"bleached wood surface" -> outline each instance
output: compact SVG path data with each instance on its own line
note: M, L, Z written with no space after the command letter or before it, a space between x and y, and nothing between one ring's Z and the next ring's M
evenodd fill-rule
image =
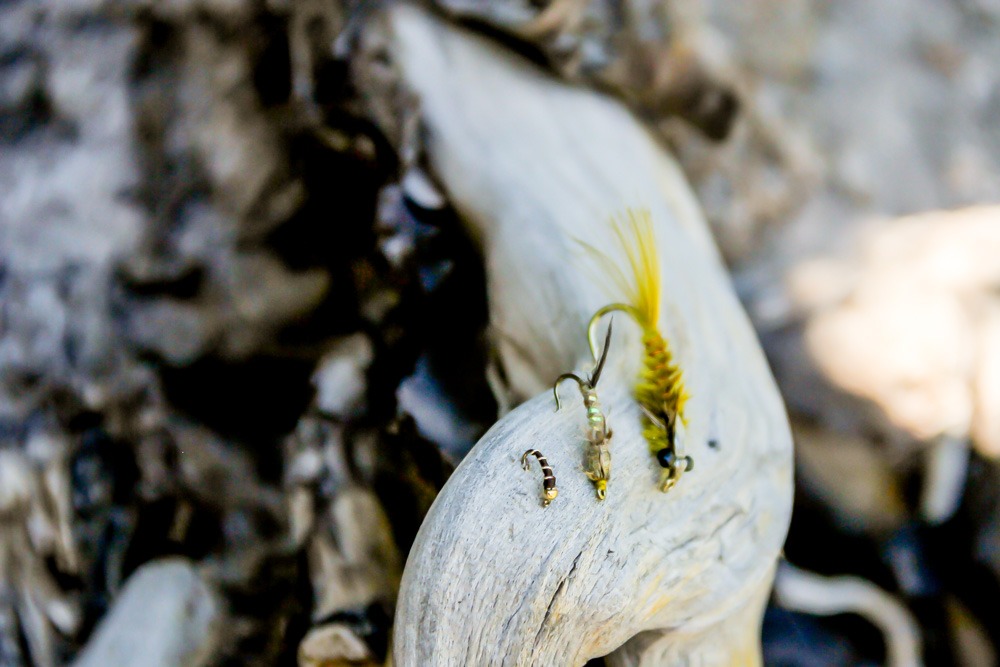
M732 290L696 202L673 160L622 106L591 91L565 86L499 48L410 7L398 6L387 15L394 57L408 86L419 96L431 165L482 246L488 274L491 319L513 392L529 399L498 422L469 453L440 494L420 530L405 569L394 630L394 665L571 665L614 652L609 664L759 664L759 622L790 515L792 482L791 438L784 408L752 330ZM561 371L589 369L585 327L593 311L618 297L579 250L574 238L614 251L608 216L628 206L649 208L655 221L664 287L660 327L671 342L691 392L684 443L696 467L667 495L656 490L659 469L640 434L639 411L629 394L640 355L636 328L620 316L600 394L614 432L612 474L607 500L600 504L582 471L584 413L576 391L557 415L546 388ZM541 473L521 471L518 458L529 447L541 449L555 469L560 496L544 510L539 501Z
M224 642L226 622L221 598L216 589L207 583L194 566L183 558L165 558L144 564L130 576L111 610L101 621L87 645L74 662L72 667L123 667L141 664L148 667L199 667L210 664L213 653Z

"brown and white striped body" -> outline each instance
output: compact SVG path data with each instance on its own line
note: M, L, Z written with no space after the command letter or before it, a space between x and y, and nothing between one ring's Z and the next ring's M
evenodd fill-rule
M556 482L553 470L542 453L536 449L530 449L523 453L521 460L524 470L530 470L530 463L527 458L532 455L537 459L541 467L543 474L543 506L548 506L551 501L557 497L558 491L555 485Z

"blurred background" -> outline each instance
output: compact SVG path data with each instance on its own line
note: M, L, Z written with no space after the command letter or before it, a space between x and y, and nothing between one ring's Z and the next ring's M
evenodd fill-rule
M382 4L336 0L10 0L0 3L0 665L192 665L384 665L402 565L424 514L455 465L498 416L483 265L423 155L418 102L400 84L378 20ZM762 633L768 665L995 665L1000 647L1000 53L1000 3L996 0L750 0L555 0L551 2L438 0L425 6L528 60L551 76L620 99L677 157L698 196L785 398L796 438L796 503L783 564Z

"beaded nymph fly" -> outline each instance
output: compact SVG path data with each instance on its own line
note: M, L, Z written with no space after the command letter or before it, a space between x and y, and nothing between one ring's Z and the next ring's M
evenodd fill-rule
M658 329L661 286L659 258L650 212L627 210L624 216L612 218L612 229L628 263L627 271L623 271L606 253L589 244L581 242L588 253L603 269L621 293L625 300L604 306L593 315L588 326L588 338L593 358L598 359L595 334L600 319L610 312L621 311L632 317L641 328L643 349L642 369L634 390L634 396L643 412L643 435L662 469L660 489L666 491L674 486L683 473L693 468L691 456L677 456L677 421L684 422L684 409L688 396L680 369L674 360L669 344Z
M605 499L611 472L611 454L609 448L612 432L608 426L606 418L601 409L596 388L606 361L612 330L613 321L608 327L603 350L599 358L592 374L585 379L571 372L560 375L553 384L553 390L557 412L561 406L558 391L559 384L568 378L576 381L580 390L587 413L588 425L587 435L588 445L585 468L585 474L594 483L599 501Z

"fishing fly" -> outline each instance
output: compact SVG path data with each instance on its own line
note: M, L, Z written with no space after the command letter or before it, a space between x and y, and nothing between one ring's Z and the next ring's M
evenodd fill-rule
M523 469L527 471L530 470L530 462L528 457L533 455L538 461L541 467L543 474L543 486L542 501L543 507L547 507L558 495L558 491L556 487L556 481L553 470L542 453L536 449L529 449L522 455L521 460Z
M605 499L611 472L611 456L609 448L612 432L608 427L597 396L596 387L605 364L609 348L613 322L608 327L602 352L599 358L595 355L597 364L592 374L586 378L582 378L574 373L564 373L557 378L553 385L553 391L557 412L561 407L558 391L559 383L570 379L576 382L580 390L587 413L588 427L587 432L588 448L585 465L585 474L595 485L598 500Z
M603 307L594 314L588 325L588 339L593 358L597 359L596 330L602 317L616 311L624 312L634 319L641 328L643 349L642 370L633 391L643 413L643 434L653 455L662 468L660 487L664 492L673 487L683 473L693 468L693 459L678 455L677 431L678 421L684 421L684 407L688 397L680 368L675 362L667 341L659 331L660 283L660 268L652 222L648 211L637 212L629 210L624 218L613 219L612 229L626 257L631 273L628 277L604 252L586 243L581 244L602 265L626 297L626 301L613 303Z

